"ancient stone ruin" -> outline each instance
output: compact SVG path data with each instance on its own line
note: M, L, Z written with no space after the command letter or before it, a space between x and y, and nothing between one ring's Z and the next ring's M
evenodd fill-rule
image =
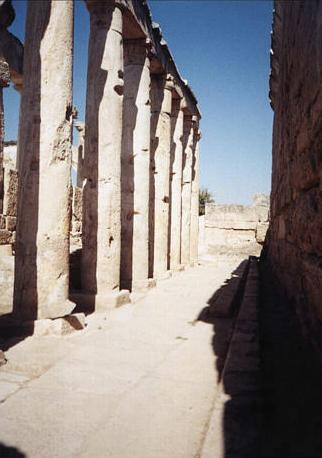
M214 203L206 203L204 216L200 216L200 254L204 260L216 259L219 255L256 256L260 256L265 239L269 223L269 200L268 196L261 194L254 195L252 206L234 205L222 205Z
M66 316L77 306L87 310L109 307L129 300L129 292L145 290L174 271L196 263L198 254L199 128L200 113L193 92L180 75L158 24L152 22L150 11L145 1L118 0L105 2L90 0L86 2L90 24L85 123L76 120L72 97L73 45L73 1L28 2L23 62L22 67L23 46L7 29L14 19L14 11L10 0L1 0L1 14L1 79L0 186L1 300L1 313L8 312L13 288L13 317L25 321ZM3 149L4 133L2 92L11 80L21 93L19 136L17 154L17 171L3 166ZM74 124L79 134L79 145L72 148L72 129ZM76 184L71 186L71 166L76 169Z
M28 0L25 48L7 29L16 17L10 0L0 0L0 437L0 456L33 457L248 458L322 457L321 423L322 217L321 207L322 133L322 0L274 1L270 87L271 106L274 111L272 196L255 195L251 206L207 204L205 216L198 217L200 114L195 96L179 74L159 26L153 22L145 0L86 0L90 27L85 120L77 119L72 94L74 0ZM4 142L4 117L3 94L10 82L22 93L18 142ZM78 329L77 336L64 336Z

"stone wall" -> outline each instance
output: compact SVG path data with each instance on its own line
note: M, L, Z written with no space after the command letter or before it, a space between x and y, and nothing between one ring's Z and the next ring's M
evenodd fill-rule
M310 332L319 326L319 322L322 318L322 205L322 172L322 88L321 84L322 72L322 3L317 1L302 1L294 2L276 1L273 24L270 89L271 104L274 111L273 155L271 206L271 222L267 244L267 256L271 269L299 315L304 329Z
M206 203L205 217L201 217L201 223L204 227L199 231L202 236L200 250L204 255L213 256L220 254L235 254L256 255L260 254L268 226L268 215L269 205L268 197L262 194L254 195L253 206L231 205L221 205L213 203Z
M0 221L0 314L9 313L12 309L13 286L14 278L14 253L16 234L17 197L18 176L15 167L16 145L10 141L10 145L5 143L3 157L3 200L1 204Z

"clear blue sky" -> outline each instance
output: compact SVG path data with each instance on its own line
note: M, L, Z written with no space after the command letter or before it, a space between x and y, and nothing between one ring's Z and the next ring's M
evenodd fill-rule
M203 137L201 145L201 185L208 188L214 195L218 203L250 203L252 195L257 192L269 192L271 171L271 146L272 112L269 105L268 90L270 35L273 5L271 1L187 0L149 0L154 22L160 23L164 36L168 43L182 76L187 79L198 99L201 112L203 116L201 126ZM77 0L76 5L75 42L74 103L79 109L79 119L84 119L84 111L86 78L87 44L89 29L88 15L82 0ZM12 139L17 137L19 96L11 89L5 91L6 127L6 139ZM26 4L25 0L13 0L17 17L11 31L23 41Z

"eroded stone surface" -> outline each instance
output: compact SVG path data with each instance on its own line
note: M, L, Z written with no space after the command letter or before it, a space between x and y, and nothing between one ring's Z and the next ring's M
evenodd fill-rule
M322 287L321 251L322 227L321 195L322 191L321 176L322 163L321 156L321 125L322 93L320 84L322 56L316 44L321 38L321 31L319 24L322 17L322 6L320 2L298 2L292 6L288 2L276 1L273 26L270 91L271 103L274 110L271 221L267 246L268 261L281 287L295 306L306 334L311 339L316 333L320 333L320 322L322 315L321 291Z

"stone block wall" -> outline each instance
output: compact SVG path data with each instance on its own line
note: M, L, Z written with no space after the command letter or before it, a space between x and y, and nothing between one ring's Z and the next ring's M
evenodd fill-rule
M18 178L17 171L8 167L4 167L3 180L3 200L2 211L0 215L0 315L10 313L12 309L13 288L14 278L14 251L16 236L17 195Z
M15 170L4 168L4 187L3 210L0 216L0 245L14 245L15 241L16 226L17 204L17 192L18 180L17 171Z
M269 201L267 196L259 194L254 197L253 206L231 205L221 205L210 203L206 204L206 210L204 218L200 216L202 227L200 233L202 237L201 242L200 252L211 256L219 254L235 254L256 255L260 254L268 226Z
M303 325L303 329L309 332L319 327L322 316L322 168L322 45L322 3L317 1L302 1L294 2L276 1L273 24L270 89L271 104L274 111L272 182L271 203L271 221L267 244L267 258L272 271L289 299L294 305Z

